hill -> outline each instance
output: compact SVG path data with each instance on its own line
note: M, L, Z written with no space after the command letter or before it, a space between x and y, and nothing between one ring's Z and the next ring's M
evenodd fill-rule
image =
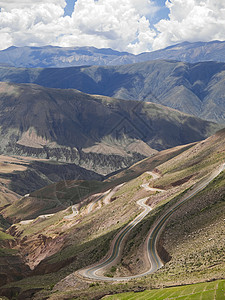
M66 48L53 46L35 47L13 47L0 51L0 64L9 65L16 67L65 67L91 65L118 65L129 64L159 59L168 59L193 63L203 61L212 61L225 62L225 57L224 53L225 47L225 42L221 41L213 41L211 42L198 42L192 43L186 42L168 47L167 48L155 51L142 53L138 55L134 55L130 53L117 51L110 49L99 49L92 47L68 47Z
M152 102L170 107L186 113L194 115L214 122L225 123L225 116L224 97L225 63L211 62L205 62L192 64L174 61L157 60L143 63L119 66L104 67L100 66L61 68L35 69L0 67L0 80L19 83L33 83L52 88L72 89L77 89L85 93L103 95L120 99Z
M138 215L142 211L137 204L138 200L145 198L147 204L151 206L152 210L129 234L124 244L122 255L116 264L105 270L104 276L112 279L121 276L128 276L142 273L148 266L145 260L145 241L151 228L164 214L172 209L186 193L192 193L193 189L200 186L208 177L224 163L225 159L224 147L225 143L225 130L221 130L204 141L161 151L154 156L138 163L123 172L105 180L96 189L96 185L86 198L84 197L80 203L77 214L71 214L72 210L63 210L51 216L31 220L12 225L7 231L17 242L16 246L11 245L10 250L17 249L33 271L29 274L25 274L22 280L10 283L1 288L1 295L18 294L22 297L35 294L36 299L81 299L100 298L106 295L122 292L141 291L148 289L194 283L224 278L224 218L225 172L222 172L204 188L188 199L173 212L158 237L157 250L165 265L155 273L147 276L120 283L86 282L76 271L95 263L103 258L109 249L113 237ZM58 192L65 192L65 182L58 185ZM51 197L51 185L45 190L50 202ZM10 211L7 207L2 213L10 216ZM88 182L81 183L87 186Z
M101 96L91 96L75 90L65 90L45 88L37 85L25 84L0 83L0 126L1 130L0 134L1 140L0 150L2 154L13 155L32 156L37 158L74 163L84 168L95 171L100 174L107 174L128 166L135 162L148 156L154 155L157 151L179 145L202 140L220 127L214 123L205 121L153 103L120 100Z
M92 171L90 171L71 163L58 162L44 159L43 160L32 157L20 157L12 156L14 157L0 155L0 209L14 202L23 196L31 193L38 189L45 187L47 185L63 180L97 180L101 181L104 177Z

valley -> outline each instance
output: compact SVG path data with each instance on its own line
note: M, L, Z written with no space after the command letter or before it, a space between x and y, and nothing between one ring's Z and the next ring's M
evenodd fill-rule
M95 299L99 299L107 295L121 292L138 291L215 280L224 279L224 263L221 252L224 247L223 216L225 141L224 120L223 93L224 62L197 62L193 64L169 60L156 60L141 63L112 66L88 66L64 68L18 68L6 66L0 66L0 134L1 142L0 171L0 295L12 299ZM103 50L110 55L106 59L117 59L121 62L124 54ZM191 51L194 58L194 47L199 45L183 44L185 51ZM173 53L169 48L153 55ZM98 52L99 65L102 58Z
M4 249L11 249L20 253L24 260L31 268L24 279L10 283L10 278L7 279L8 284L1 287L1 294L7 296L9 292L19 291L20 296L31 293L35 293L35 299L41 299L46 296L50 299L89 299L91 293L93 297L102 297L107 294L131 291L140 287L145 289L200 282L206 280L223 278L224 262L221 255L224 244L223 222L224 202L224 172L220 167L225 158L224 149L225 131L223 130L205 140L184 146L180 146L159 152L153 156L137 163L129 168L104 180L100 185L89 186L89 192L88 197L83 197L78 204L76 214L73 208L62 210L46 218L38 218L39 211L36 218L28 224L18 221L6 231L16 242L7 245L1 244ZM115 237L129 231L123 243L118 260L114 261L103 272L105 279L101 281L87 281L79 275L80 269L84 269L104 258L110 249ZM163 220L169 216L168 220L161 230L154 246L163 264L162 268L152 274L135 278L137 274L147 273L148 264L145 263L146 239L152 229ZM110 282L119 277L134 278L128 281L107 285L103 281ZM58 184L57 190L70 193L70 180L65 189L65 184ZM136 202L144 198L147 211L142 213L143 209ZM10 206L2 211L2 216L7 214L10 219ZM116 186L118 187L108 200L104 200ZM135 225L130 231L129 224L132 220ZM23 220L33 219L24 214ZM49 200L53 195L49 186ZM179 272L179 278L173 276ZM54 285L52 292L49 287ZM150 189L145 188L149 185Z
M0 266L0 300L210 300L225 300L225 46L225 2L213 0L37 0L9 0L0 2Z

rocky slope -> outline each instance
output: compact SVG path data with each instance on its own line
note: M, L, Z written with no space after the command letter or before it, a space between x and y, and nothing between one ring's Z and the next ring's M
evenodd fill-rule
M12 155L23 155L30 156L58 161L71 162L98 173L105 174L124 168L145 157L153 155L159 150L203 139L209 135L218 128L216 124L202 120L156 104L143 102L119 100L105 97L88 95L74 90L68 90L50 89L35 85L23 84L0 83L0 133L1 139L0 152Z
M36 69L32 69L0 67L0 80L21 83L34 83L48 87L65 89L74 88L86 93L102 95L123 99L131 100L148 101L160 104L209 120L221 123L225 123L225 115L224 96L225 64L216 62L205 62L192 64L180 62L160 60L128 65L107 67L95 66L87 67Z

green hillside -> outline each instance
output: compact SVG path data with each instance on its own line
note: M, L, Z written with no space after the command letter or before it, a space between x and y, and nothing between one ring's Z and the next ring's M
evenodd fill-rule
M225 295L225 280L216 281L192 285L178 287L162 289L158 290L147 291L140 293L132 293L122 294L114 296L107 296L102 299L111 300L133 300L137 299L144 300L150 300L175 299L184 299L188 300L195 299L200 299L204 300L211 299L220 300L224 299Z

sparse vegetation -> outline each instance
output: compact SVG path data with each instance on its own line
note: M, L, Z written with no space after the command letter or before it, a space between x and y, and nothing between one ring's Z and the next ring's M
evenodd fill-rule
M7 234L4 232L0 231L0 241L9 240L14 240L14 237L10 236L12 235Z
M105 256L113 238L119 230L141 212L135 201L148 197L147 202L154 210L137 226L131 232L125 245L121 261L104 272L108 277L127 276L136 274L146 269L143 252L143 244L154 220L158 217L174 203L179 200L182 194L192 189L193 185L215 169L225 160L224 145L225 131L203 142L165 151L132 167L121 174L117 174L100 185L93 183L93 192L99 191L102 185L104 191L124 180L124 185L113 195L114 200L105 205L103 199L95 205L95 209L88 213L89 198L82 202L79 214L70 221L62 218L71 211L61 211L48 219L36 221L28 225L16 224L14 235L18 241L26 240L19 250L22 254L31 253L26 258L32 265L38 258L40 248L45 257L35 269L33 276L4 286L4 288L18 287L23 291L33 288L40 288L45 290L37 293L36 299L47 297L51 299L90 299L90 295L97 298L111 293L139 291L224 278L224 263L223 259L224 239L224 226L225 172L222 173L203 190L180 207L169 220L159 242L159 250L165 262L164 267L148 277L134 280L127 283L103 284L87 284L75 276L74 271L97 262ZM164 192L154 193L139 187L145 182L152 186L162 188ZM154 179L144 171L153 170L162 176L158 179ZM53 193L50 186L46 188L46 201L52 198ZM77 285L83 286L78 290L74 290ZM63 190L61 182L58 186Z

